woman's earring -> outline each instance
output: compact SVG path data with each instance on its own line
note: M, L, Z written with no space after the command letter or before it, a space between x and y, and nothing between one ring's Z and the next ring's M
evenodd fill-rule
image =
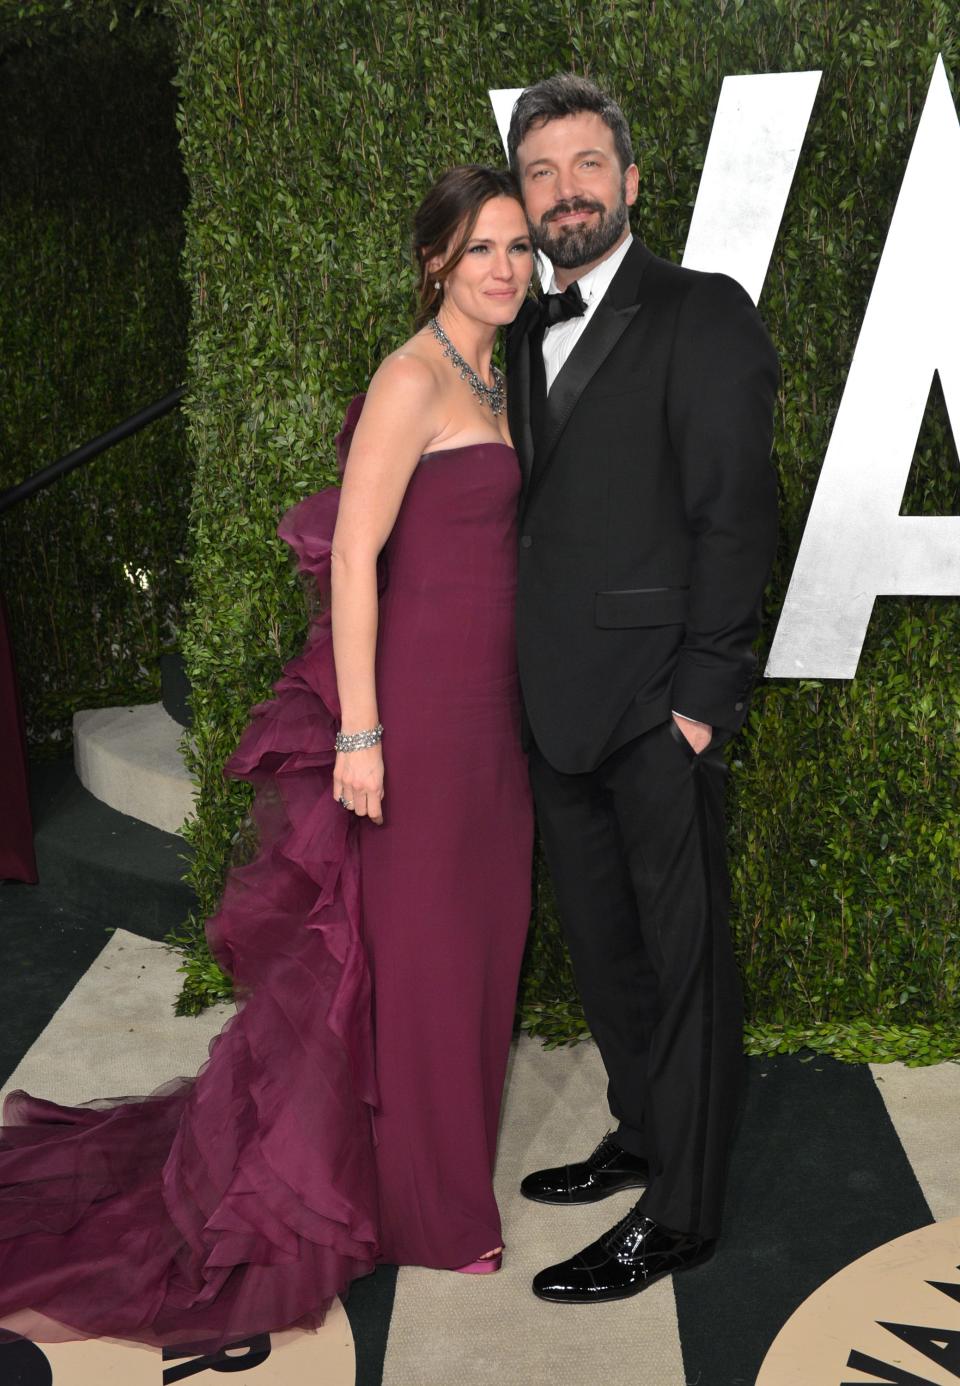
M439 291L441 288L441 281L438 279L434 281L434 288Z

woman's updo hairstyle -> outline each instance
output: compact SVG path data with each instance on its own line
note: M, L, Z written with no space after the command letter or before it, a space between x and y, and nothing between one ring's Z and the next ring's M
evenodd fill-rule
M461 258L472 235L481 209L491 198L505 196L522 203L519 186L512 173L478 165L469 164L455 166L443 174L426 194L414 216L413 251L419 271L419 294L415 325L418 330L436 313L442 303L444 282ZM439 254L447 257L438 271L427 271L427 263Z

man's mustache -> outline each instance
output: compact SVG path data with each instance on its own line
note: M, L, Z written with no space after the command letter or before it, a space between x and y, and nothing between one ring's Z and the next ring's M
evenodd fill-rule
M597 212L602 216L605 211L604 204L578 197L567 201L559 202L541 217L541 225L545 225L557 218L575 212Z

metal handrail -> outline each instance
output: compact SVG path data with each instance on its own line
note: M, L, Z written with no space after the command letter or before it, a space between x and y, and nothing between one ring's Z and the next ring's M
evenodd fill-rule
M63 475L118 443L176 407L186 392L187 386L180 386L158 402L146 407L110 429L40 470L19 484L0 492L0 514L48 485Z

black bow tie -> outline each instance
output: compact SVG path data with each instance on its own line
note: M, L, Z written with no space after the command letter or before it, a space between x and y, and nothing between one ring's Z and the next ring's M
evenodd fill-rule
M574 281L561 293L538 294L540 322L545 329L574 317L582 316L586 310L586 304L582 296L578 283Z

